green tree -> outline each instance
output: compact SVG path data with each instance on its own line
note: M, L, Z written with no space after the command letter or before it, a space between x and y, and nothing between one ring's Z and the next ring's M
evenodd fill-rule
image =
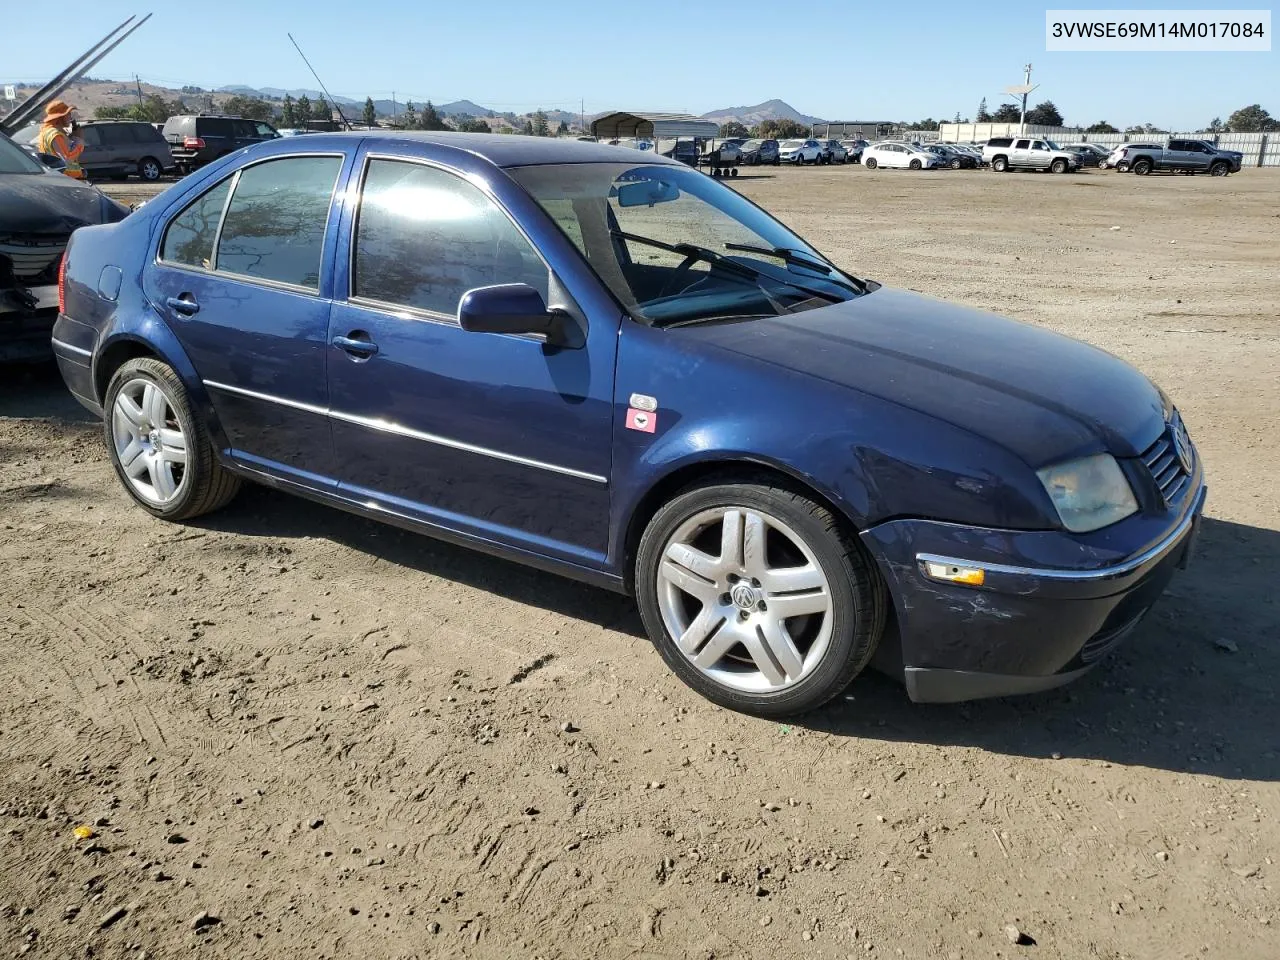
M257 120L266 121L274 118L274 108L270 103L260 98L237 95L229 98L223 103L222 110L227 114Z
M524 122L522 130L522 134L528 136L533 136L535 132L531 120L527 119Z
M1001 104L991 116L991 122L998 123L1019 123L1021 119L1020 109L1016 106L1012 104Z
M1205 132L1211 133L1215 134L1225 132L1226 128L1222 121L1219 117L1215 117L1210 122L1207 127Z
M781 139L800 139L810 137L810 129L794 120L785 119L778 122L775 137Z
M290 94L286 94L283 101L280 121L282 126L286 128L294 128L298 126L298 122L295 102Z
M908 125L910 129L920 130L935 131L939 129L939 122L931 117L913 124Z
M372 127L376 125L377 119L377 114L375 105L371 97L367 97L363 108L362 119L363 123L368 127Z
M1064 127L1063 117L1052 101L1044 101L1028 111L1026 117L1026 122L1033 125L1055 127Z
M320 120L327 121L332 120L332 106L322 97L315 101L312 107L311 116L313 120Z
M1098 121L1088 127L1085 132L1093 134L1102 134L1121 133L1122 131L1105 121Z
M779 121L772 119L767 119L760 122L753 127L751 131L751 136L761 139L775 139L778 137Z
M730 138L747 137L751 134L746 126L737 120L731 120L721 125L719 131L720 138Z
M561 137L569 135L571 131L569 125L566 121L562 120L559 124L556 131L556 136Z
M449 129L448 125L440 115L429 99L422 111L419 125L422 130L445 130Z
M988 111L986 98L983 97L980 102L976 117L976 122L981 123L991 122L992 116Z
M400 119L400 125L403 129L410 130L418 128L418 121L416 111L413 105L412 101L408 101Z
M1274 118L1259 104L1255 104L1237 110L1230 115L1225 123L1230 132L1269 132L1280 130L1280 122Z
M305 94L299 97L296 107L296 114L297 126L305 126L307 122L312 118L312 105L310 100Z
M546 137L550 135L549 125L547 117L543 110L540 107L533 116L533 132L535 136Z

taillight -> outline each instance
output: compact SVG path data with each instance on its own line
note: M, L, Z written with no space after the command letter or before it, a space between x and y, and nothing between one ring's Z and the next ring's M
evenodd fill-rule
M204 139L197 137L185 137L183 143L184 149L203 149L206 145Z
M65 313L65 279L67 263L67 256L65 252L61 258L59 263L57 283L58 303L58 310L60 314Z

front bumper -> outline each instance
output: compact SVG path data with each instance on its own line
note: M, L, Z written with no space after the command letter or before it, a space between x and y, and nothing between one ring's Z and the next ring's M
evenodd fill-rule
M1063 685L1084 674L1136 627L1167 586L1174 573L1189 560L1207 493L1199 473L1172 526L1165 523L1154 529L1155 518L1136 518L1126 535L1141 547L1120 553L1121 533L1113 528L1082 538L1055 531L1005 531L918 520L891 521L864 532L863 537L883 572L894 601L903 677L912 701L949 702L1040 691ZM979 587L939 582L922 572L923 559L983 567L986 581Z

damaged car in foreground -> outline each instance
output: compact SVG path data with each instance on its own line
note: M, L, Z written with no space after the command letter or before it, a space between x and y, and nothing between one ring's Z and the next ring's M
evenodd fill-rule
M0 132L0 363L48 360L51 356L50 336L58 311L57 283L59 267L71 233L81 226L118 222L130 212L91 185L71 179L52 169Z
M677 162L574 141L470 134L319 134L261 145L212 163L118 224L80 229L71 240L54 343L64 380L83 405L103 417L106 450L126 494L148 515L178 523L227 505L244 479L267 484L353 512L636 596L647 632L673 672L708 699L731 708L774 717L814 709L839 694L879 651L917 701L946 701L1045 690L1084 674L1139 623L1189 554L1205 498L1203 467L1176 408L1145 376L1107 352L1042 329L850 275L742 195Z

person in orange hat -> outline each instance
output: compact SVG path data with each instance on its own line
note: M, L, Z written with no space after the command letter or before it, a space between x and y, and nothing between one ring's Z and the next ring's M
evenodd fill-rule
M44 120L40 129L37 142L39 151L56 156L63 160L66 166L63 172L74 179L84 179L84 173L78 161L84 149L82 141L74 136L73 107L60 100L55 100L47 105Z

